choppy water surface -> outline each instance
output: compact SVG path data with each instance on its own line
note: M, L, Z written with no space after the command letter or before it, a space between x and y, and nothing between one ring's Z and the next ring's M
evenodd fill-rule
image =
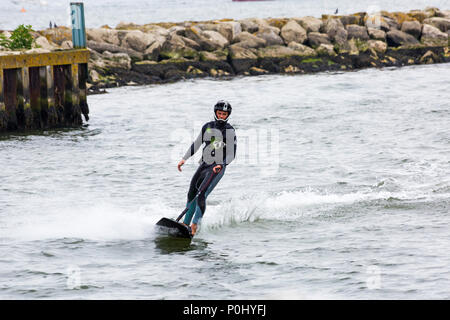
M423 9L429 6L433 6L443 9L450 9L448 0L401 0L397 1L383 0L374 1L370 0L355 1L345 0L280 0L253 2L234 2L230 0L135 0L131 1L115 0L84 0L87 27L98 27L107 24L113 27L122 21L143 24L152 22L196 20L206 20L226 18L238 19L253 17L265 18L270 17L282 17L305 16L310 15L319 17L323 14L333 14L337 8L339 14L346 14L364 11L374 12L379 10L400 11L415 9ZM68 6L71 0L60 0L56 1L44 0L0 0L1 5L0 16L0 28L13 29L20 23L31 24L35 29L48 28L50 20L60 26L65 25L70 26Z
M269 76L238 78L228 81L200 80L164 85L110 89L108 94L88 96L92 119L80 130L52 131L41 134L0 136L0 299L64 298L197 299L299 299L322 298L377 299L450 298L450 224L450 63L380 70L296 76ZM191 159L180 174L176 164L203 123L212 119L212 103L221 98L229 99L234 107L231 122L238 129L238 157L207 201L207 210L200 231L191 246L156 239L154 224L163 216L176 217L183 207L190 179L197 166Z

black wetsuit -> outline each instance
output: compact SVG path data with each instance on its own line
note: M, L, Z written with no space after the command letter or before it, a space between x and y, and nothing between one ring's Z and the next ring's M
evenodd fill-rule
M206 199L225 173L226 166L234 160L237 146L237 142L234 128L226 122L216 121L212 121L203 125L201 132L183 157L186 160L198 151L201 145L205 143L200 161L200 165L191 180L190 187L188 194L184 223L189 225L194 216L193 223L197 224L204 214L206 207ZM220 172L214 173L213 168L218 165L222 166Z

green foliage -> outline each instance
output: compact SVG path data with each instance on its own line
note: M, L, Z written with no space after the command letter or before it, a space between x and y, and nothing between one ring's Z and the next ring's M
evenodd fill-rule
M22 24L15 29L12 33L10 39L7 39L2 33L0 36L0 46L13 50L22 49L31 49L34 40L31 34L33 30L31 25L26 26Z
M0 45L1 47L5 47L6 49L8 42L8 40L4 34L0 34Z
M322 62L322 58L306 58L308 59L304 59L300 62L303 63L309 63Z
M333 47L334 47L334 50L336 53L340 53L341 51L341 46L337 43L335 43Z
M336 64L334 61L330 60L327 61L329 67L330 66Z
M365 41L355 38L355 44L359 51L362 52L363 52L369 49L369 47L366 41Z

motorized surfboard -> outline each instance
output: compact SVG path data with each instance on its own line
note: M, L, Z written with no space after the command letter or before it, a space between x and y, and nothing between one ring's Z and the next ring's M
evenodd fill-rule
M159 229L160 233L169 235L169 236L181 238L192 239L192 235L190 230L191 229L186 226L172 219L167 218L163 218L157 222L156 225Z

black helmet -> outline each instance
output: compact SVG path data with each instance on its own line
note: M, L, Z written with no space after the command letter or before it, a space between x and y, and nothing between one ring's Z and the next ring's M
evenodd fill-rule
M230 103L224 100L220 100L215 104L214 109L214 116L216 121L219 121L226 122L229 118L231 114L232 110ZM217 114L215 113L219 110L228 112L228 116L225 120L217 118Z

